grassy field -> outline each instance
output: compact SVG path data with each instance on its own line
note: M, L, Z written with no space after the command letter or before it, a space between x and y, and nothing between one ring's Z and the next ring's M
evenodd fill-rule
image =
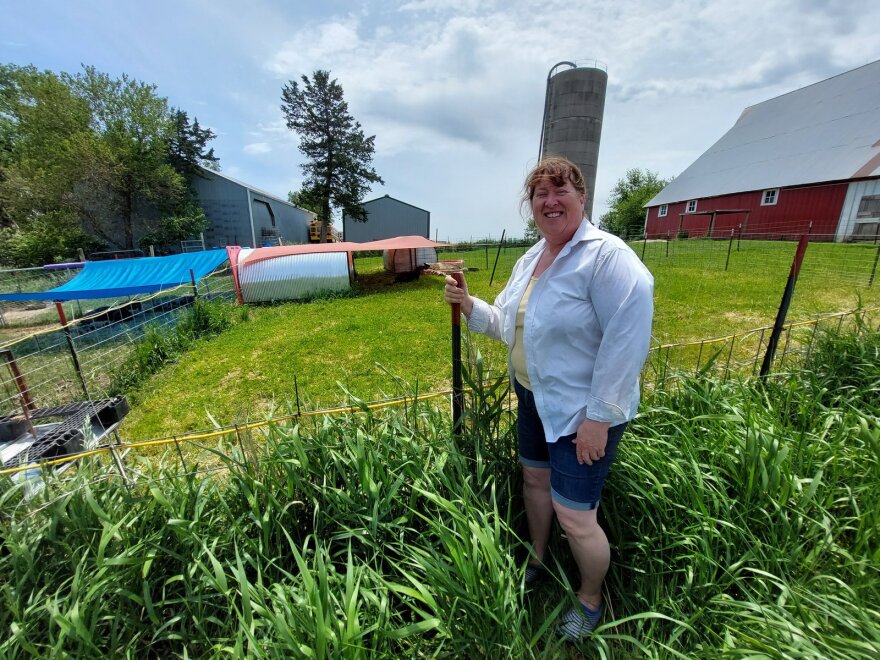
M131 488L89 458L70 482L50 482L38 499L23 503L19 489L3 488L0 500L0 657L385 657L614 658L817 657L866 659L880 656L880 429L880 333L820 335L804 371L761 384L696 378L650 396L623 441L599 510L613 550L606 590L607 614L594 636L577 645L562 644L553 632L557 616L571 604L570 585L577 575L557 528L550 550L551 578L533 592L524 589L520 485L509 415L490 390L469 401L464 435L451 435L448 414L431 405L270 428L265 436L236 438L204 454L225 469L214 474L190 459L185 477L173 451L156 461L128 460Z
M400 393L398 378L425 392L450 386L450 310L442 301L442 280L427 275L414 282L398 283L381 271L381 258L357 259L359 278L352 296L251 308L249 321L209 341L197 342L195 348L155 375L136 394L137 403L121 429L125 438L141 439L203 428L263 417L272 409L288 411L295 400L295 376L303 408L328 407L344 403L349 395L369 401ZM654 336L658 343L693 340L741 332L773 323L795 248L792 242L743 242L740 252L732 251L729 270L725 271L726 241L694 241L673 244L669 258L665 256L665 241L648 243L645 260L656 280ZM803 320L819 314L853 309L861 299L865 305L880 305L880 284L867 287L872 251L864 245L810 245L788 319ZM496 255L481 249L464 253L443 253L440 258L463 257L467 267L479 269L467 275L471 293L490 301L502 288L515 260L524 248L504 250L492 285L489 280ZM504 347L481 337L471 338L497 368L505 369Z

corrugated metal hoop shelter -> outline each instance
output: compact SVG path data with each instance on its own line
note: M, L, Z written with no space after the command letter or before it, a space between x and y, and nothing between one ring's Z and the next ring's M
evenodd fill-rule
M301 299L324 293L349 290L351 282L351 273L347 253L331 252L329 253L295 254L283 255L269 259L259 260L239 269L238 274L240 285L242 301L246 303ZM241 252L241 259L246 260L252 250L244 248Z
M352 266L352 253L359 251L416 250L440 247L446 245L418 236L404 236L365 243L348 242L281 246L245 250L236 246L229 246L227 250L239 302L248 302L248 297L255 296L254 300L283 300L282 292L302 297L324 290L342 290L344 280L349 280ZM261 263L276 262L271 265L259 268ZM250 287L253 292L245 295L245 287ZM342 267L344 262L346 268L344 277ZM308 260L301 257L313 257Z

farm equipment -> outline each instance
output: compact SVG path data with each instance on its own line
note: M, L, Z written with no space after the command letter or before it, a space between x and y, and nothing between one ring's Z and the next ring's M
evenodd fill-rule
M309 228L309 243L320 243L321 237L321 221L317 219L310 221ZM341 242L342 238L341 233L330 225L327 229L327 242L333 243L337 242Z

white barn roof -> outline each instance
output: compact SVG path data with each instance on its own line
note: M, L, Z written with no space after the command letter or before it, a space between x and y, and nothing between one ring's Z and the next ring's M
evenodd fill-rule
M645 206L652 206L733 193L789 186L863 178L880 175L880 60L856 69L746 108L735 124L725 135L650 201Z

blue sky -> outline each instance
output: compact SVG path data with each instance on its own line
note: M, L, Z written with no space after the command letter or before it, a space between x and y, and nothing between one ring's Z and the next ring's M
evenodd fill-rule
M384 180L367 198L387 194L428 210L441 241L523 233L519 200L522 178L537 158L546 74L554 63L597 58L607 65L609 80L594 207L595 218L605 212L610 189L629 167L649 168L667 177L678 174L728 130L747 106L880 58L880 3L865 0L742 0L735 2L684 0L591 0L547 1L437 0L340 2L195 0L113 1L0 0L0 61L74 73L85 63L117 77L123 73L158 86L158 92L218 133L213 145L225 173L283 198L302 183L296 135L286 129L279 106L282 85L322 67L342 84L352 113L376 139L375 167Z

